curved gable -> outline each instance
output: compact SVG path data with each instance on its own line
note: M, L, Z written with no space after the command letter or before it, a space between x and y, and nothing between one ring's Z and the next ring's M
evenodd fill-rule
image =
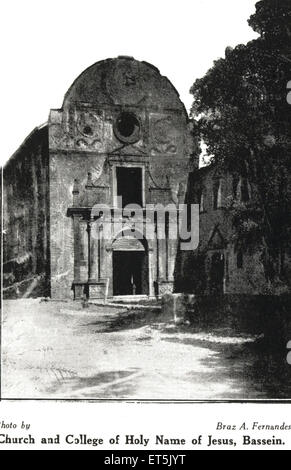
M121 56L117 58L100 61L94 64L81 73L73 83L66 94L63 103L64 108L72 104L86 104L135 106L142 104L152 107L157 107L163 109L175 109L183 111L187 115L185 108L179 97L178 92L167 78L161 75L157 68L146 62L141 62L129 57Z

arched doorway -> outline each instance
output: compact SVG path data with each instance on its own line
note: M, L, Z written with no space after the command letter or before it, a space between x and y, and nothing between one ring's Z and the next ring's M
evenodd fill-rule
M120 233L118 237L114 241L112 246L113 250L113 295L149 295L149 283L148 278L149 274L148 257L148 249L146 241L144 238L138 239L129 229Z
M222 294L224 290L224 274L225 258L223 253L221 252L216 252L211 256L210 279L210 289L212 293Z

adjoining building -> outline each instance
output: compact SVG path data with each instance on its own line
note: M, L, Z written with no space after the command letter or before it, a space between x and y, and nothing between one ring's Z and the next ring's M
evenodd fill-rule
M182 255L178 285L178 290L210 295L225 294L261 294L267 292L267 285L264 270L263 258L264 252L260 246L249 246L247 251L239 242L233 224L233 205L245 206L252 203L256 188L252 187L248 180L235 173L230 173L224 170L217 165L212 164L195 170L189 177L188 201L198 204L200 209L199 224L199 247L190 254Z

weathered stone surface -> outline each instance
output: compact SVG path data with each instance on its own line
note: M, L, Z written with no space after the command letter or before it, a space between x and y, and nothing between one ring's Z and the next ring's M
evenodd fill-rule
M162 296L162 304L161 302L162 310L162 314L173 318L174 322L177 324L183 323L186 319L186 315L188 311L189 307L190 300L188 296L182 293L167 293Z
M195 171L189 176L187 202L194 204L200 204L199 229L199 248L193 252L181 253L176 274L177 289L200 294L260 294L266 291L266 281L262 261L262 252L259 250L249 253L245 250L242 254L242 264L238 262L238 250L235 244L231 205L231 201L241 204L240 181L236 181L237 175L219 170L214 164ZM217 204L214 203L214 194L217 189ZM249 197L252 197L252 189L249 185ZM216 262L217 269L214 268Z
M50 249L49 226L50 219L49 208L49 197L48 132L47 126L35 129L10 159L3 170L3 228L4 232L3 241L3 298L11 298L27 296L47 296L50 292Z
M51 110L49 125L50 145L50 184L52 221L51 228L51 246L52 296L69 294L71 284L80 280L74 278L74 263L80 265L78 236L73 237L71 220L67 216L67 209L74 206L74 213L80 208L80 221L90 217L90 209L98 202L114 207L116 194L116 168L141 168L143 172L143 204L158 202L175 205L184 201L189 169L189 130L187 113L175 89L166 78L162 77L156 67L124 57L97 63L82 73L75 81L65 97L62 110ZM160 295L165 291L173 289L173 274L177 246L170 246L169 240L146 240L141 290L154 296L156 284ZM113 295L113 266L114 262L113 243L117 235L110 216L104 228L109 238L100 238L93 255L94 246L90 252L90 256L99 256L99 266L95 268L99 275L108 279L108 294ZM126 106L127 125L133 124L132 135L122 137L119 127ZM72 191L74 179L78 187L72 199ZM128 251L134 251L134 244ZM132 292L136 290L133 281Z
M151 108L177 108L184 112L184 107L176 90L167 78L161 76L157 68L152 65L145 62L140 62L132 58L122 56L115 59L109 59L95 63L84 71L75 81L67 93L64 100L63 109L72 103L90 103L99 106L111 105L134 106L144 102L145 106Z
M141 172L141 204L156 203L177 205L184 202L191 159L197 167L197 157L193 160L188 116L176 90L170 82L152 65L124 56L96 63L87 69L75 80L65 96L62 108L50 112L48 125L30 136L8 164L4 176L6 214L5 225L7 232L5 255L5 286L13 285L13 295L18 290L20 295L36 289L35 283L46 286L39 290L43 296L50 294L53 298L82 297L84 293L100 296L113 294L113 266L116 261L112 243L120 235L113 224L112 213L95 234L93 207L97 203L108 205L111 209L117 205L117 168L138 168ZM154 239L144 240L145 259L136 258L142 273L139 287L133 278L130 289L134 292L140 289L151 296L173 290L174 271L177 246L168 239L158 240ZM124 224L123 230L132 229L128 216L123 215L120 222ZM96 281L98 288L94 288L90 281ZM146 221L142 213L142 227ZM134 243L129 250L134 251Z

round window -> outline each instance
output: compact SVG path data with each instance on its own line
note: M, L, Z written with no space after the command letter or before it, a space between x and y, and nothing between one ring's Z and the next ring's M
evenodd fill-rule
M86 125L83 129L83 134L88 135L86 136L91 136L93 135L93 131L91 127L91 126Z
M118 117L115 123L114 130L117 138L123 142L131 143L139 141L141 127L139 119L131 112L122 112Z

